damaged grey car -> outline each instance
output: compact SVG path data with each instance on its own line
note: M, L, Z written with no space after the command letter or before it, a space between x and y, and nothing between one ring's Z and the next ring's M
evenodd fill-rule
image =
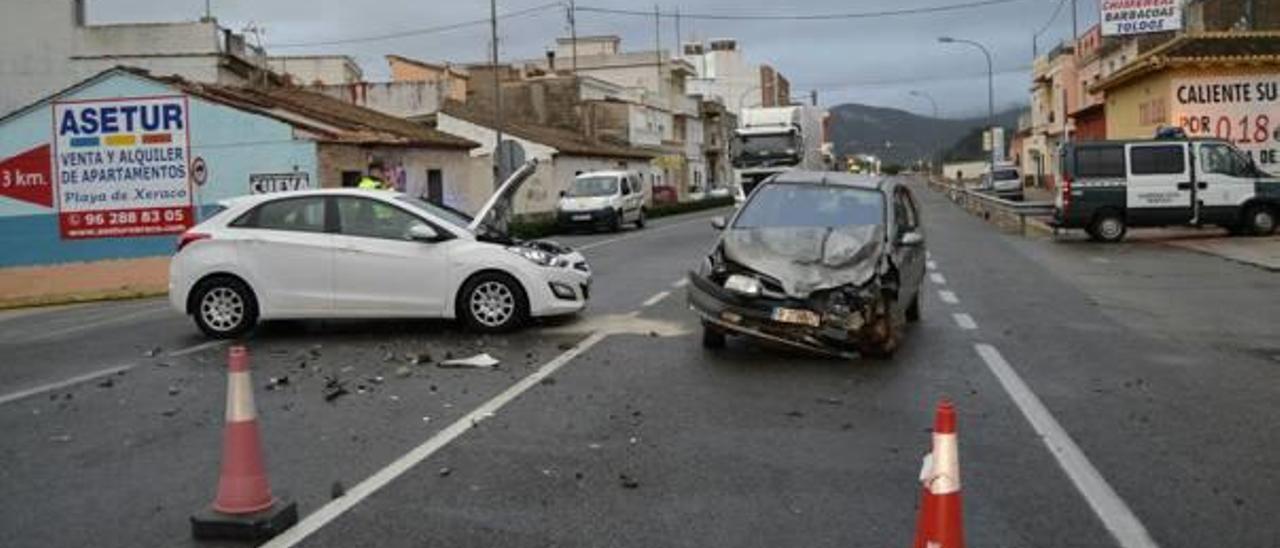
M902 343L906 324L920 318L920 287L925 273L926 253L918 208L910 190L895 179L863 177L845 174L792 171L778 175L759 186L730 220L714 219L713 224L722 234L698 270L689 274L689 305L702 317L704 347L723 348L727 335L740 335L840 357L890 357Z

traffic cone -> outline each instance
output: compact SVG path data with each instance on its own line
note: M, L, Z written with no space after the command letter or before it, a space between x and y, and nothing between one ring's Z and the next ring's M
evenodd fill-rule
M223 434L223 452L220 478L216 497L210 508L191 517L193 535L199 539L222 539L259 540L272 538L298 521L296 503L282 501L272 495L264 465L261 439L253 397L248 355L245 347L235 346L230 349L228 362L229 372L226 405L226 423Z
M956 417L954 408L950 402L944 400L938 404L932 438L932 452L925 456L920 478L923 488L922 500L918 516L917 527L913 548L963 548L964 542L961 503L961 488L958 457L958 440L956 430Z

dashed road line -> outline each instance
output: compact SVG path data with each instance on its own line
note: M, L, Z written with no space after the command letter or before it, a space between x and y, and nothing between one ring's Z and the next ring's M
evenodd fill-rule
M421 444L353 487L343 496L332 500L266 544L261 548L281 548L294 546L327 524L331 522L435 453L471 429L478 423L490 417L503 407L577 357L589 350L604 339L608 334L596 332L574 347L558 356L491 399L429 438Z
M677 223L642 230L638 230L629 234L600 241L576 247L577 251L584 251L627 240L642 236L647 234L651 234L699 222L706 222L707 219L715 216L701 216L697 218Z
M945 277L940 273L935 272L935 273L930 274L930 278L932 282L938 285L944 285L947 283Z
M968 313L955 313L952 315L955 322L961 329L968 330L976 330L978 327L974 319Z
M670 291L663 291L654 295L645 301L642 305L643 308L647 308L652 306L660 302L668 296L670 295Z
M172 358L176 357L180 357L200 352L204 350L220 347L227 344L227 341L210 341L205 343L204 343L178 350L168 353L167 356Z
M1159 548L1146 528L1087 458L1083 452L1035 394L1017 374L996 348L992 345L979 343L975 345L976 351L996 377L1050 452L1095 513L1122 548Z
M12 343L26 343L43 342L52 339L108 325L120 323L126 320L171 311L166 300L162 303L149 303L127 313L115 314L99 319L76 324L65 328L42 332L33 337L16 341L5 341Z
M948 304L958 304L959 302L958 298L954 292L947 290L940 290L938 293L941 300Z

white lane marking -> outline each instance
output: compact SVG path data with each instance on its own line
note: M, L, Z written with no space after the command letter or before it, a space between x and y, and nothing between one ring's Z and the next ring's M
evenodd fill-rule
M930 278L932 282L938 285L944 285L947 283L945 277L940 273L934 273L930 274Z
M689 284L688 278L682 278L671 284L671 287L678 289L685 287Z
M345 495L329 502L281 534L265 544L260 548L281 548L294 546L327 524L340 516L471 429L474 425L488 418L527 390L603 340L607 335L597 331L575 347L558 356L504 391L437 433L421 444L348 490Z
M63 329L43 332L31 338L19 342L39 342L112 324L119 323L127 320L170 310L167 301L156 308L147 307L128 313L110 316L100 320L77 324Z
M930 260L926 262L928 270L932 271L937 270L937 263L934 261Z
M79 375L66 379L33 387L8 394L0 395L0 405L2 405L36 395L65 388L134 369L139 365L135 363L107 368ZM180 357L226 344L226 341L211 341L167 353L167 357Z
M1158 546L1140 521L1091 463L1078 446L993 345L979 343L975 345L977 352L998 380L1080 493L1122 548L1154 548Z
M576 247L576 251L584 251L611 244L631 239L648 234L651 234L699 222L706 222L707 219L715 216L700 216L698 218L672 224L647 229L639 230L627 235L612 238Z
M660 302L668 296L670 295L670 291L663 291L659 293L654 295L648 299L642 304L642 308L647 308L652 306Z
M941 300L948 304L958 304L959 302L958 298L954 292L947 290L940 290L938 293Z
M978 327L974 319L968 313L954 313L953 318L956 323L961 329L968 330L976 330Z

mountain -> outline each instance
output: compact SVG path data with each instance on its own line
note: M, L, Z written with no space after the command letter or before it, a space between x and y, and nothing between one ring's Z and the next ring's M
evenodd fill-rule
M879 156L885 164L910 164L928 157L939 149L946 151L946 156L954 158L981 158L981 128L987 123L986 117L971 119L937 119L895 109L855 104L843 104L831 108L831 140L835 145L836 155L867 154ZM1012 137L1021 107L997 113L997 123L1005 127L1007 136Z

